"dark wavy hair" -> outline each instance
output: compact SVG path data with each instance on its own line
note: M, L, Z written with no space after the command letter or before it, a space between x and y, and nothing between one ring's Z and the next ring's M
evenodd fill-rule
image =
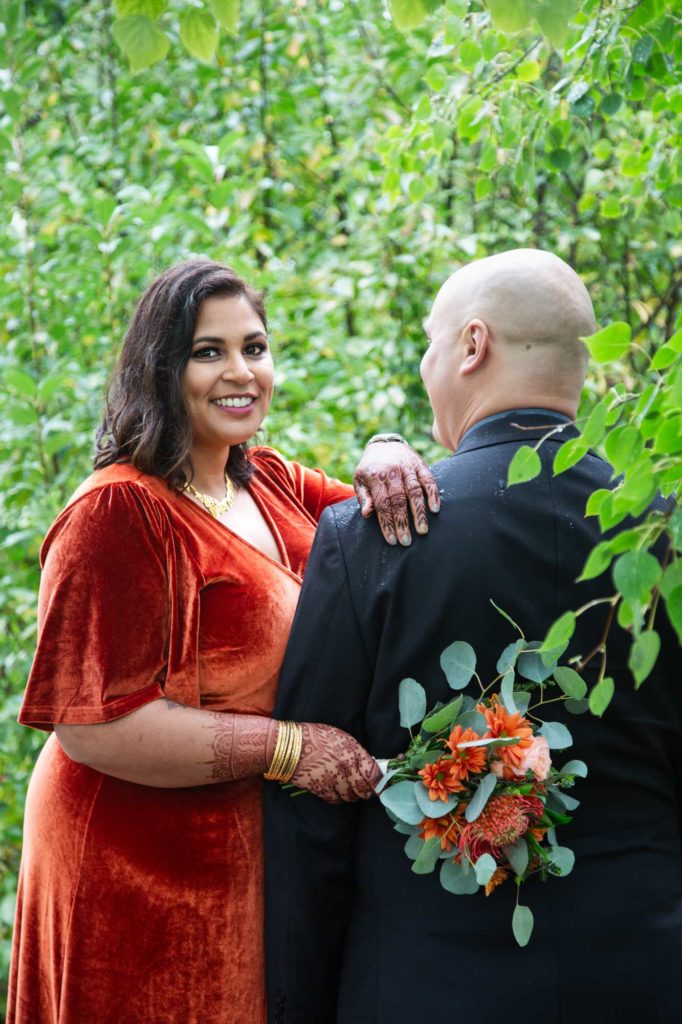
M125 336L121 353L109 387L103 419L97 434L94 468L101 468L117 462L129 462L142 472L163 478L171 489L182 490L194 476L190 453L192 431L180 381L190 356L195 325L202 303L211 296L242 296L248 301L267 329L266 314L262 295L253 289L228 266L208 260L194 260L169 268L149 286L139 301ZM230 447L226 470L237 485L247 483L253 471L246 454L246 445Z

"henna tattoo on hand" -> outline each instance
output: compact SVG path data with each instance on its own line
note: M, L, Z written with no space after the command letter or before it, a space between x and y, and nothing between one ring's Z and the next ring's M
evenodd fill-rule
M381 772L374 760L352 736L332 726L320 724L302 723L303 743L299 765L291 780L294 784L306 789L330 803L353 802L359 798L368 800L374 793L373 787L381 777Z
M379 524L385 539L391 544L401 543L406 546L411 543L408 503L417 533L424 534L428 529L425 495L431 511L438 511L440 501L437 484L420 456L408 446L402 444L372 445L363 456L354 476L354 482L358 499L365 508L372 502L376 511Z

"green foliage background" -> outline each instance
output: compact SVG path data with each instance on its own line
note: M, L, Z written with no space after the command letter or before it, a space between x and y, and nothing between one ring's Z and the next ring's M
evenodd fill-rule
M348 478L366 436L379 428L402 430L430 459L444 456L430 441L430 413L418 376L423 320L440 282L461 263L496 250L527 245L552 249L577 267L592 292L600 324L624 323L589 379L583 402L590 444L612 446L626 475L624 498L594 500L604 526L617 525L660 488L671 494L679 485L682 444L682 366L679 315L682 255L679 129L681 100L679 6L665 0L488 0L391 0L244 0L240 11L235 0L4 0L0 5L0 261L4 285L0 291L0 722L0 970L7 966L24 791L40 738L14 724L34 645L39 543L55 514L87 472L104 386L137 295L157 271L195 253L226 260L266 292L278 364L278 392L266 437L288 455ZM682 632L682 576L679 571L680 513L604 551L594 569L605 570L614 556L631 558L615 580L619 617L631 628L642 657L651 653L651 612L661 593ZM647 546L662 531L673 539L664 579L642 571Z

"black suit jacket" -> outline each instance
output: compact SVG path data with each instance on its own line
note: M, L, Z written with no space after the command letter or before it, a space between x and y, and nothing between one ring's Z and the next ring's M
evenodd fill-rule
M437 875L413 875L403 845L379 801L338 807L268 786L266 797L267 929L269 1018L272 1024L420 1024L449 1019L495 1024L603 1024L682 1021L682 857L679 814L682 767L682 687L679 648L664 621L662 654L653 674L636 693L627 666L627 635L615 628L609 640L609 673L616 679L616 695L602 720L568 715L559 703L548 709L547 718L566 721L575 744L557 763L576 757L587 761L590 775L572 791L582 802L571 824L560 829L559 841L575 850L576 864L570 877L523 883L522 899L535 913L535 929L528 948L519 949L510 930L516 887L508 881L490 896L453 896L441 888ZM507 466L518 446L541 437L543 427L562 421L556 413L523 411L483 420L466 434L456 455L435 466L443 508L408 550L383 544L376 524L363 522L353 502L331 508L322 519L308 567L280 684L276 717L332 723L353 733L374 756L389 757L406 748L409 736L399 723L397 692L399 680L411 675L426 687L429 705L453 697L438 663L441 650L456 639L475 646L482 680L491 681L502 647L518 637L491 605L490 597L511 615L530 639L540 639L561 612L614 592L609 573L579 585L575 581L599 535L596 520L584 517L585 501L594 488L610 486L612 468L593 454L557 478L551 468L558 445L574 432L571 427L541 445L542 473L534 482L506 489ZM604 625L603 605L580 617L569 655L596 647ZM599 658L583 673L589 684L595 683Z

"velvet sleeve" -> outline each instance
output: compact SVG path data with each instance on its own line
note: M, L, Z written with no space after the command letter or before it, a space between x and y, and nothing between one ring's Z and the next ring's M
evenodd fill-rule
M353 497L355 493L353 486L328 476L320 469L310 469L296 462L289 461L273 449L259 447L252 452L261 464L267 466L268 471L275 475L290 489L312 518L317 522L325 509L329 506Z
M54 723L81 724L103 722L125 715L162 695L168 655L170 603L164 516L146 491L131 484L112 484L87 493L65 509L50 530L41 551L43 569L39 598L38 644L19 719L22 724L49 730Z

